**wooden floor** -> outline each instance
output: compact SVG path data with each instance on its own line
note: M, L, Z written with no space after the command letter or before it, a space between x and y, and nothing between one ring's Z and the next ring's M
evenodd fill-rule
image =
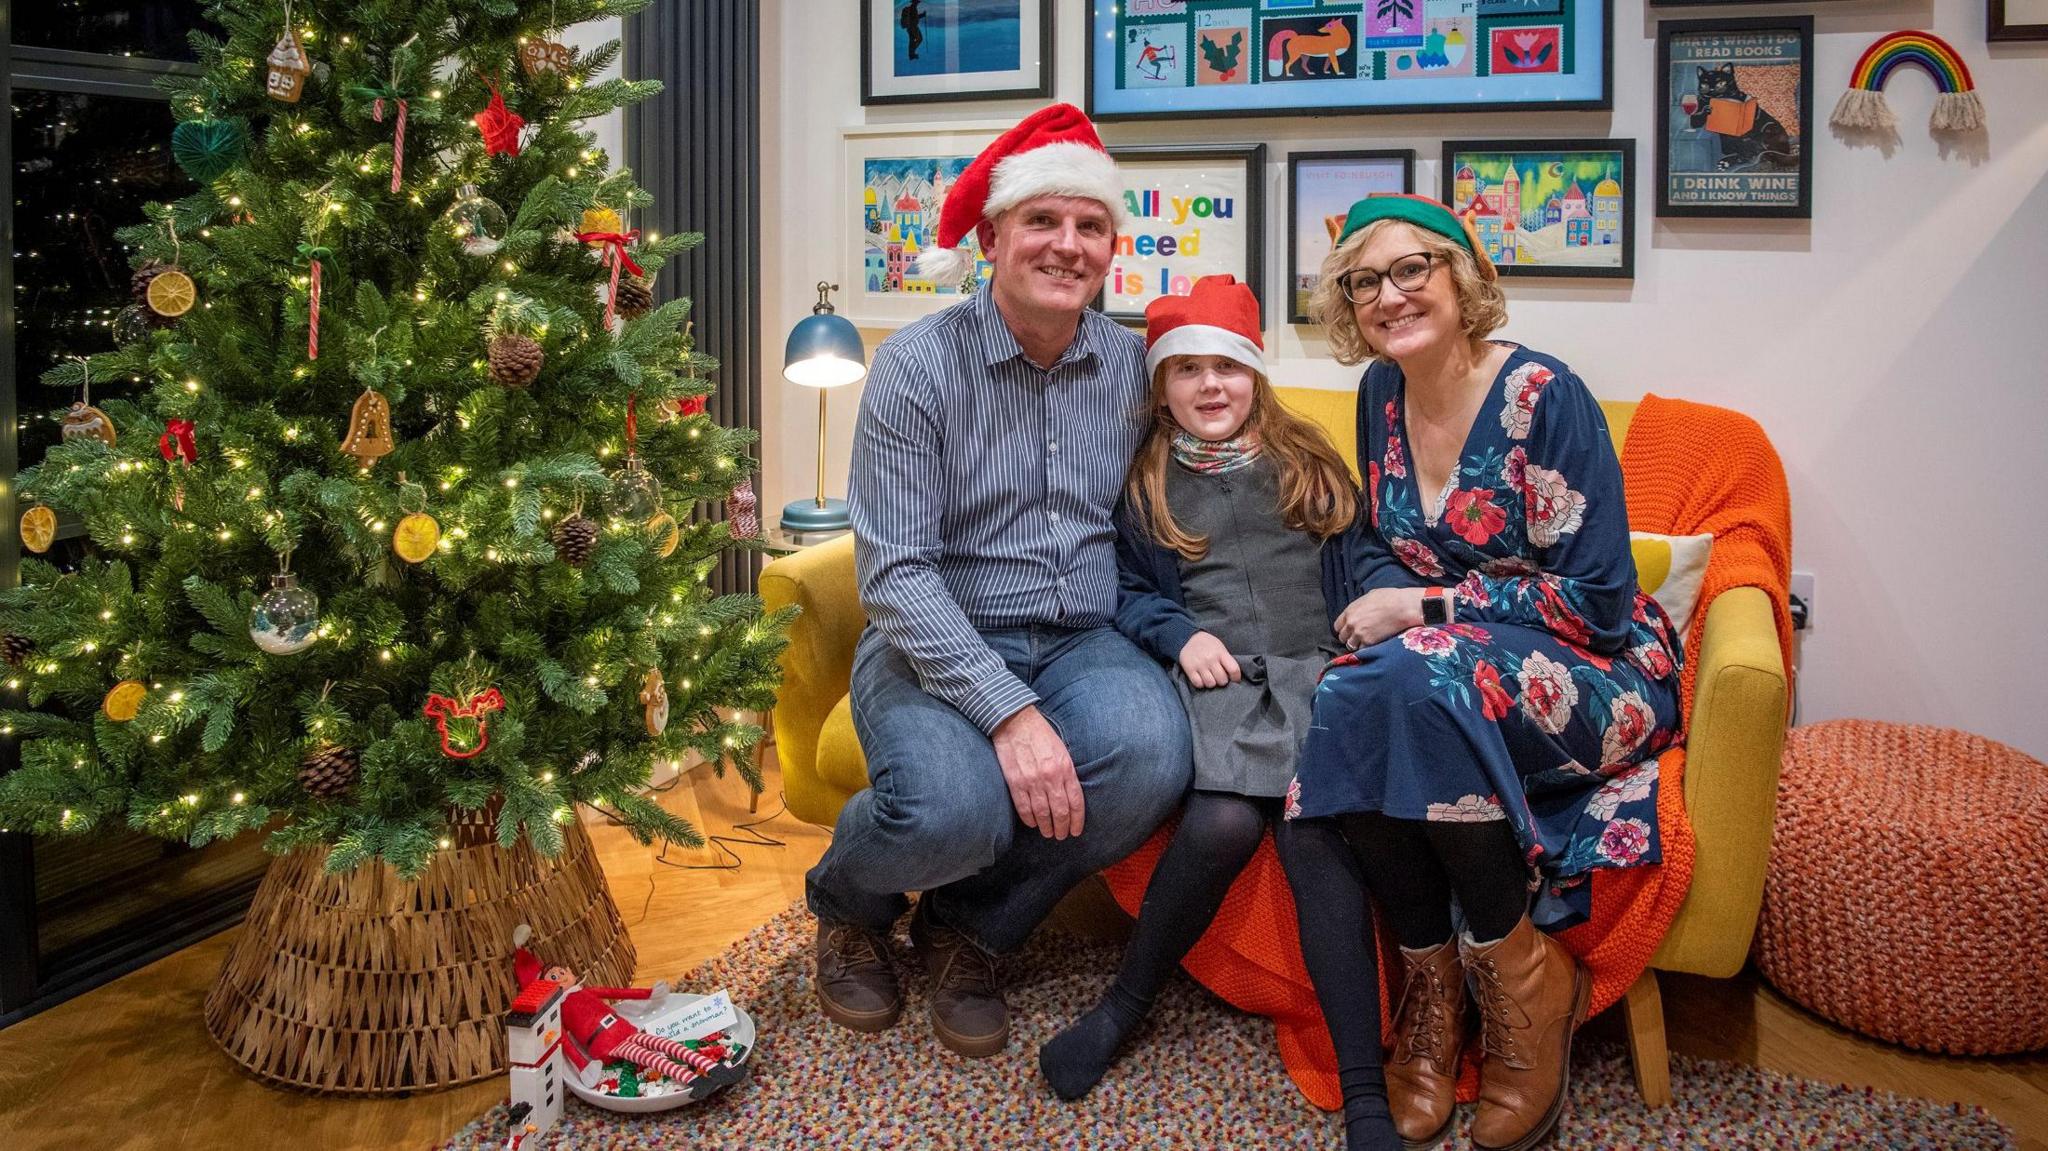
M421 1151L437 1144L505 1095L502 1080L402 1100L329 1099L273 1090L244 1077L215 1049L201 1023L201 1003L233 937L230 931L0 1033L0 1129L12 1151L231 1148L237 1151L385 1148ZM1812 1018L1747 974L1730 982L1667 976L1663 986L1671 1046L1680 1053L1752 1063L1792 1074L1986 1106L2013 1128L2023 1151L2048 1151L2048 1059L1964 1060L1922 1056L1849 1034ZM739 870L684 870L668 866L615 827L592 828L614 895L638 948L641 982L675 977L801 897L803 873L823 850L829 835L783 814L761 829L786 846L739 846ZM665 804L714 834L748 819L744 786L735 776L719 781L700 768L663 796ZM711 852L669 852L673 862L714 863ZM771 763L763 813L775 811L778 780ZM1621 1032L1612 1012L1589 1026L1618 1038Z

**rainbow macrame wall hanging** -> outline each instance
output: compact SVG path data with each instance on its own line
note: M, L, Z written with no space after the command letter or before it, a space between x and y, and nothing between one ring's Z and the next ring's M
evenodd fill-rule
M1885 100L1883 87L1900 68L1917 68L1931 75L1939 89L1929 126L1936 131L1972 131L1985 126L1985 111L1966 64L1952 46L1930 32L1908 30L1891 33L1879 38L1863 53L1852 74L1849 90L1842 96L1830 118L1832 126L1854 129L1894 129L1898 119Z

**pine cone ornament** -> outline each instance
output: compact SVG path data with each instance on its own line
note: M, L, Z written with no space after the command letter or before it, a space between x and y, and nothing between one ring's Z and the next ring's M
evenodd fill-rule
M554 527L551 536L559 557L566 563L579 568L587 563L594 551L599 533L598 524L578 513L565 518Z
M336 745L330 745L306 757L298 774L299 783L307 793L317 800L332 800L344 794L355 784L359 770L358 754L352 749Z
M526 388L536 379L544 360L544 351L539 343L527 336L514 334L501 334L491 340L488 350L489 371L493 379L505 386L516 388Z
M149 285L160 272L164 270L164 265L155 261L148 261L134 271L131 277L131 295L134 303L147 307L147 294Z
M628 276L620 279L617 289L615 311L630 320L644 315L654 307L654 297L646 280Z
M159 328L173 326L177 318L160 314L148 305L148 290L151 283L159 274L166 270L168 266L156 261L148 261L134 271L131 277L131 296L141 314L151 327Z
M9 633L0 636L0 658L4 658L10 666L19 669L27 658L35 651L35 643L24 637Z
M748 540L758 538L761 531L757 500L750 477L735 485L727 497L728 513L727 525L730 536L737 540Z

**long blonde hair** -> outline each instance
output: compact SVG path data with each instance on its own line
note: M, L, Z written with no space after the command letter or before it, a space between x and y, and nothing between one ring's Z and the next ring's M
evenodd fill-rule
M1321 427L1288 411L1264 375L1254 371L1251 411L1239 435L1256 434L1263 454L1273 459L1280 485L1279 513L1287 527L1324 541L1348 528L1356 514L1357 498L1347 466ZM1151 538L1190 562L1203 558L1208 552L1208 537L1187 532L1173 518L1165 495L1165 480L1174 436L1182 430L1168 409L1164 393L1171 356L1154 372L1149 399L1154 417L1126 480L1126 499Z

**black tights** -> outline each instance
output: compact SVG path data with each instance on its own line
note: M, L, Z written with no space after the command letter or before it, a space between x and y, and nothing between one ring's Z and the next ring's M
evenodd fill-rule
M1467 932L1479 943L1505 938L1527 911L1529 872L1510 824L1505 820L1471 823L1418 821L1392 818L1376 812L1340 816L1342 831L1362 862L1364 882L1377 900L1397 941L1407 949L1428 949L1450 940L1455 932L1450 909L1454 895L1465 916Z
M1380 1043L1381 1027L1376 948L1371 930L1368 891L1377 897L1397 940L1410 949L1433 947L1453 938L1451 902L1454 891L1475 939L1487 942L1505 936L1518 922L1526 907L1526 872L1510 826L1504 821L1462 824L1397 820L1377 813L1330 819L1302 819L1281 824L1275 835L1294 893L1303 955L1334 1044L1344 1101L1348 1148L1374 1147L1386 1110Z
M1230 886L1254 854L1269 822L1274 824L1276 847L1291 886L1311 897L1296 899L1304 953L1325 1014L1344 1016L1346 1040L1336 1047L1344 1093L1348 1149L1362 1151L1400 1146L1390 1121L1381 1064L1375 955L1357 857L1336 831L1278 820L1279 801L1197 790L1190 794L1179 825L1150 882L1118 975L1098 1006L1047 1043L1040 1051L1040 1065L1055 1092L1067 1100L1081 1097L1099 1081L1122 1043L1145 1017L1165 980L1211 923ZM1350 877L1336 885L1358 891L1357 898L1305 911L1337 872ZM1333 1038L1340 1026L1331 1018Z

